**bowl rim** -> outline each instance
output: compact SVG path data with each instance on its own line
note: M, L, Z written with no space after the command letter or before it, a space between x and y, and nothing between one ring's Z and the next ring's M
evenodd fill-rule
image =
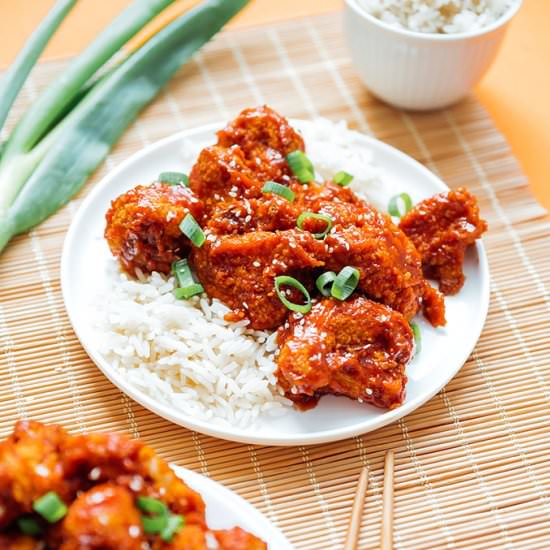
M345 3L348 8L354 11L356 15L365 19L376 26L387 31L393 32L396 34L409 37L428 42L457 42L463 40L480 37L490 33L506 25L517 13L523 4L523 0L514 0L512 5L496 20L490 24L474 31L444 34L442 33L430 33L411 30L391 25L372 15L366 11L366 9L359 5L358 0L345 0Z

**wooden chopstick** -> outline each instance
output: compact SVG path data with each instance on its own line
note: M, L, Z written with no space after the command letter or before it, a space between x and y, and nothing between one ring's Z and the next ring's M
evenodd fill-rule
M353 504L351 517L343 550L356 550L357 548L358 537L360 528L365 497L368 485L368 470L365 466L361 471Z
M385 455L384 474L383 501L383 508L382 523L380 545L380 550L392 550L393 546L393 522L394 490L394 450L388 450Z

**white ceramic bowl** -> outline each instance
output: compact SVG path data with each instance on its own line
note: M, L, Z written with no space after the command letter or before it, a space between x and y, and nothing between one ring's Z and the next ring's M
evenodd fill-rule
M362 80L372 93L381 99L397 107L414 110L426 110L442 108L457 102L468 94L485 73L495 58L509 23L521 6L521 0L517 0L498 20L482 29L468 33L446 34L423 33L394 27L367 13L357 0L346 0L344 19L346 36L350 47L352 60Z

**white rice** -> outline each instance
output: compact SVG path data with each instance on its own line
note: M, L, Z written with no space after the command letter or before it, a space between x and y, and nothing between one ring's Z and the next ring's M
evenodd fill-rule
M208 299L205 295L187 300L176 300L173 294L175 280L155 273L136 282L121 273L115 260L111 260L106 275L106 286L93 302L102 306L94 309L97 345L104 356L130 384L158 401L195 418L223 425L234 425L244 428L252 425L261 417L282 415L290 409L290 402L284 398L276 383L274 358L277 347L274 332L246 329L248 321L226 322L223 316L230 311L221 301ZM322 179L328 179L343 168L355 176L351 187L361 195L368 189L368 199L384 209L388 199L395 191L382 184L382 175L372 164L370 152L360 147L353 147L354 134L350 133L344 123L337 124L321 119L302 127L308 155ZM189 170L204 143L188 142L184 144L184 169Z
M518 0L360 0L360 4L367 12L388 24L413 31L429 33L446 33L450 34L477 31L497 21L511 6L516 4Z

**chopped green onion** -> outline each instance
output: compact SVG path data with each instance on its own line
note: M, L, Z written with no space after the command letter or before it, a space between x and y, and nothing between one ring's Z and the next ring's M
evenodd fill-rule
M191 270L187 259L182 259L177 261L172 264L172 272L175 276L177 280L180 287L184 287L194 283L195 282L193 278Z
M172 271L178 282L179 288L174 289L174 294L177 299L188 299L193 296L204 292L202 285L194 280L192 272L187 259L182 259L172 264Z
M161 501L157 499L150 497L142 496L138 496L136 501L139 509L144 512L155 515L166 515L168 512L168 507Z
M344 171L339 171L339 172L335 174L333 178L333 182L343 187L349 185L352 181L354 177L354 176Z
M174 296L178 299L188 299L196 295L204 293L204 287L199 283L195 283L186 287L178 288L174 289Z
M33 510L50 523L55 523L63 518L66 514L68 510L65 504L58 495L56 492L51 491L42 496L33 503Z
M289 310L305 314L305 313L309 312L312 306L311 302L311 298L307 289L299 281L292 277L288 276L279 276L275 278L275 289L278 296L281 301ZM306 304L296 304L288 300L281 289L283 285L292 287L300 291L303 295L306 301Z
M357 286L360 274L358 269L350 266L346 266L339 272L334 281L331 290L332 297L342 301L347 299L353 292Z
M290 202L293 202L295 198L295 194L290 188L285 185L272 181L268 181L263 185L262 190L263 193L271 193L276 194L286 199Z
M168 184L173 185L182 185L188 187L189 183L189 179L187 175L183 173L177 172L163 172L159 175L158 180L159 182Z
M389 215L399 218L403 217L406 214L412 209L413 205L412 201L410 197L407 193L401 193L392 197L389 202L388 209Z
M326 297L331 295L331 287L333 283L336 278L336 273L331 271L327 271L318 277L316 281L316 286L321 294Z
M303 229L303 223L306 219L310 219L321 220L326 222L326 226L324 230L320 233L313 233L314 237L319 240L324 239L331 229L333 221L331 217L327 215L309 212L302 212L297 219L297 226L299 229Z
M28 516L24 516L17 519L17 525L22 533L26 535L33 536L37 536L42 534L42 529L40 525L36 519L32 517Z
M183 234L188 237L195 246L200 247L204 244L206 238L204 233L199 225L196 221L192 214L188 213L180 224L179 227Z
M152 517L148 516L142 516L141 518L143 529L146 534L158 534L162 532L166 527L168 522L168 515L156 515Z
M413 332L415 344L415 354L416 354L420 353L422 346L422 338L421 331L419 326L416 322L412 322L411 321L410 326Z
M300 182L305 184L314 180L315 169L313 165L307 156L301 150L297 150L287 155L287 161L291 170Z
M174 535L183 527L184 523L184 517L180 515L170 515L167 519L166 525L165 526L160 533L161 539L166 542L171 542Z
M141 517L144 531L147 534L160 534L160 537L166 542L171 542L173 535L184 525L184 516L171 514L167 506L161 501L157 499L149 497L139 496L137 499L137 505L140 510L151 515Z

